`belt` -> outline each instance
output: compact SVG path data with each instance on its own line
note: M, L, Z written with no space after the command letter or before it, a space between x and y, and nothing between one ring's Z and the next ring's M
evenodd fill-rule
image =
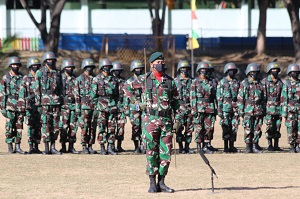
M150 115L157 116L166 117L167 116L171 116L172 111L170 110L161 110L163 111L150 110L149 113Z
M248 100L247 98L246 102L250 104L259 104L263 101L259 100L255 101L256 100Z
M294 103L299 103L300 101L300 100L289 100L289 102Z
M47 90L42 90L43 95L44 94L48 94L48 95L52 94L56 94L56 92L55 91Z
M211 102L213 101L209 98L197 98L197 100L204 102Z
M75 98L67 98L66 97L65 102L70 103L75 103Z
M17 99L15 100L19 99L19 95L8 95L8 98L11 99Z
M235 96L234 98L228 97L224 97L223 99L224 101L228 101L237 102L237 98Z
M81 101L84 102L90 102L92 100L88 97L81 97Z

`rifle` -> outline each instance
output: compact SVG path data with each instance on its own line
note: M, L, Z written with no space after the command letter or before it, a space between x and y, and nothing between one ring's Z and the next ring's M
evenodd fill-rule
M198 151L201 157L205 163L206 164L208 165L211 171L211 176L212 188L212 192L214 192L214 183L213 179L214 181L213 175L215 175L218 179L218 177L215 171L210 164L209 160L207 158L204 154L202 150L200 148Z

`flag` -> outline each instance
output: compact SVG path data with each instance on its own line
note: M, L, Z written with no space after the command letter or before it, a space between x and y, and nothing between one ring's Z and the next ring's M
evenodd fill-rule
M191 8L191 12L192 26L192 34L190 39L189 37L189 44L188 48L191 49L199 48L199 44L197 38L198 40L199 36L197 32L199 28L198 27L197 20L196 9L197 11L196 4L196 0L191 0L190 4Z

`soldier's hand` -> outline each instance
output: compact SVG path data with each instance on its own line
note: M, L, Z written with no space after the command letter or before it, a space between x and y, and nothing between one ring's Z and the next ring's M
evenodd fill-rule
M9 116L7 116L7 112L4 108L3 110L1 110L2 115L6 118Z
M219 114L218 115L220 119L224 119L223 113L222 115L221 113Z
M146 103L139 103L139 107L141 111L144 111L146 108Z
M175 121L175 123L173 125L172 133L173 133L177 134L180 126L181 126L181 123L179 121Z
M40 106L37 107L37 112L41 114L42 112L42 107Z
M31 117L31 115L30 111L26 111L26 115L27 117Z

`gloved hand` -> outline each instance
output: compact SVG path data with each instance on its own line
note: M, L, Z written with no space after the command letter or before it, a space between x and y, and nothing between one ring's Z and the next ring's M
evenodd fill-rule
M7 116L7 112L4 108L3 110L1 110L2 115L6 118L9 116Z
M179 121L175 121L175 123L173 125L172 133L173 133L177 134L180 126L181 126L181 123Z
M40 115L42 112L42 107L40 106L37 107L37 111Z
M138 106L139 104L140 111L144 111L145 110L147 105L145 104L147 103L139 103Z

